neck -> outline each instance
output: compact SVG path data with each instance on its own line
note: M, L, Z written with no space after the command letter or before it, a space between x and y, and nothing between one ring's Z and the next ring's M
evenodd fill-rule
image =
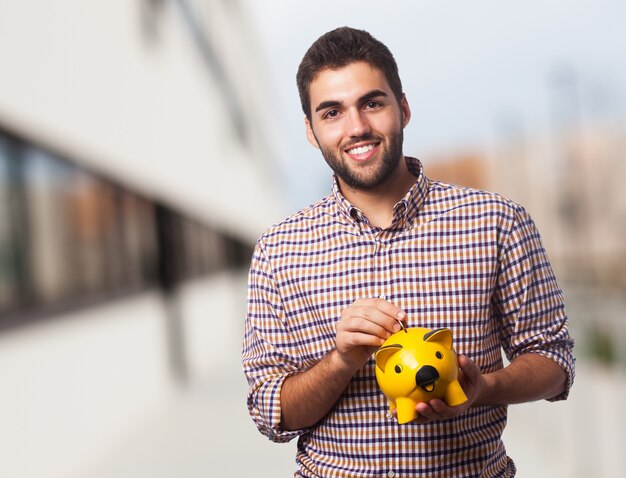
M396 171L389 180L375 188L367 190L353 189L348 186L339 178L339 184L343 195L349 202L362 211L373 225L384 229L391 225L393 218L393 208L406 194L415 182L415 178L408 169L404 157L402 157Z

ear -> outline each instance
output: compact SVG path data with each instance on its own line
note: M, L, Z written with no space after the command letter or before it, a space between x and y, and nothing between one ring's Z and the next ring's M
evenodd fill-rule
M404 129L408 124L410 120L411 116L411 111L405 94L403 92L401 101L400 106L402 114L402 128Z
M450 329L444 328L440 328L431 331L425 334L423 338L425 342L435 342L439 343L443 345L449 349L452 349L452 333Z
M319 149L319 145L312 129L312 128L311 124L309 120L305 115L305 125L307 137L308 140L311 145Z
M387 362L392 355L403 348L401 344L393 344L386 346L382 347L376 352L375 357L376 364L379 369L384 372L385 367Z

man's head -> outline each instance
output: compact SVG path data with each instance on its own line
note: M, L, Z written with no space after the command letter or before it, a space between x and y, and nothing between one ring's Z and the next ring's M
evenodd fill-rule
M311 144L320 149L325 160L335 173L341 188L363 191L384 190L396 180L403 169L402 155L403 129L408 123L411 115L407 100L402 91L395 61L387 48L366 32L347 28L340 28L324 35L308 50L298 70L298 83L301 91L307 137Z
M297 74L297 83L303 111L308 119L311 121L310 85L319 73L326 69L336 69L355 62L365 62L382 72L398 102L402 99L402 86L395 59L387 47L367 32L347 27L341 27L324 34L313 43L304 56L299 66Z

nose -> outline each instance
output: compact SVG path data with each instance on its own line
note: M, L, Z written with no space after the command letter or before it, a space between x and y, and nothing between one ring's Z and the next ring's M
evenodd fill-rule
M436 368L429 365L425 365L418 370L415 377L416 385L424 390L431 393L434 389L435 383L439 378L439 374Z
M370 128L369 124L363 114L360 110L351 110L348 112L347 125L347 132L349 136L354 137L359 137L368 135L370 132Z

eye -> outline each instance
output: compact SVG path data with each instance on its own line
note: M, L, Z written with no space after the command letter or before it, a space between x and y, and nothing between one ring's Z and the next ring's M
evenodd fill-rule
M435 354L438 359L443 359L443 354L439 351L437 351L436 354Z
M366 109L375 109L381 106L381 103L380 103L376 101L370 101L365 104Z
M401 373L403 368L402 369L402 365L398 365L400 364L396 365L395 365L394 369L397 374Z
M331 119L336 118L339 114L339 110L335 109L331 109L324 114L323 118L327 119L327 118Z

